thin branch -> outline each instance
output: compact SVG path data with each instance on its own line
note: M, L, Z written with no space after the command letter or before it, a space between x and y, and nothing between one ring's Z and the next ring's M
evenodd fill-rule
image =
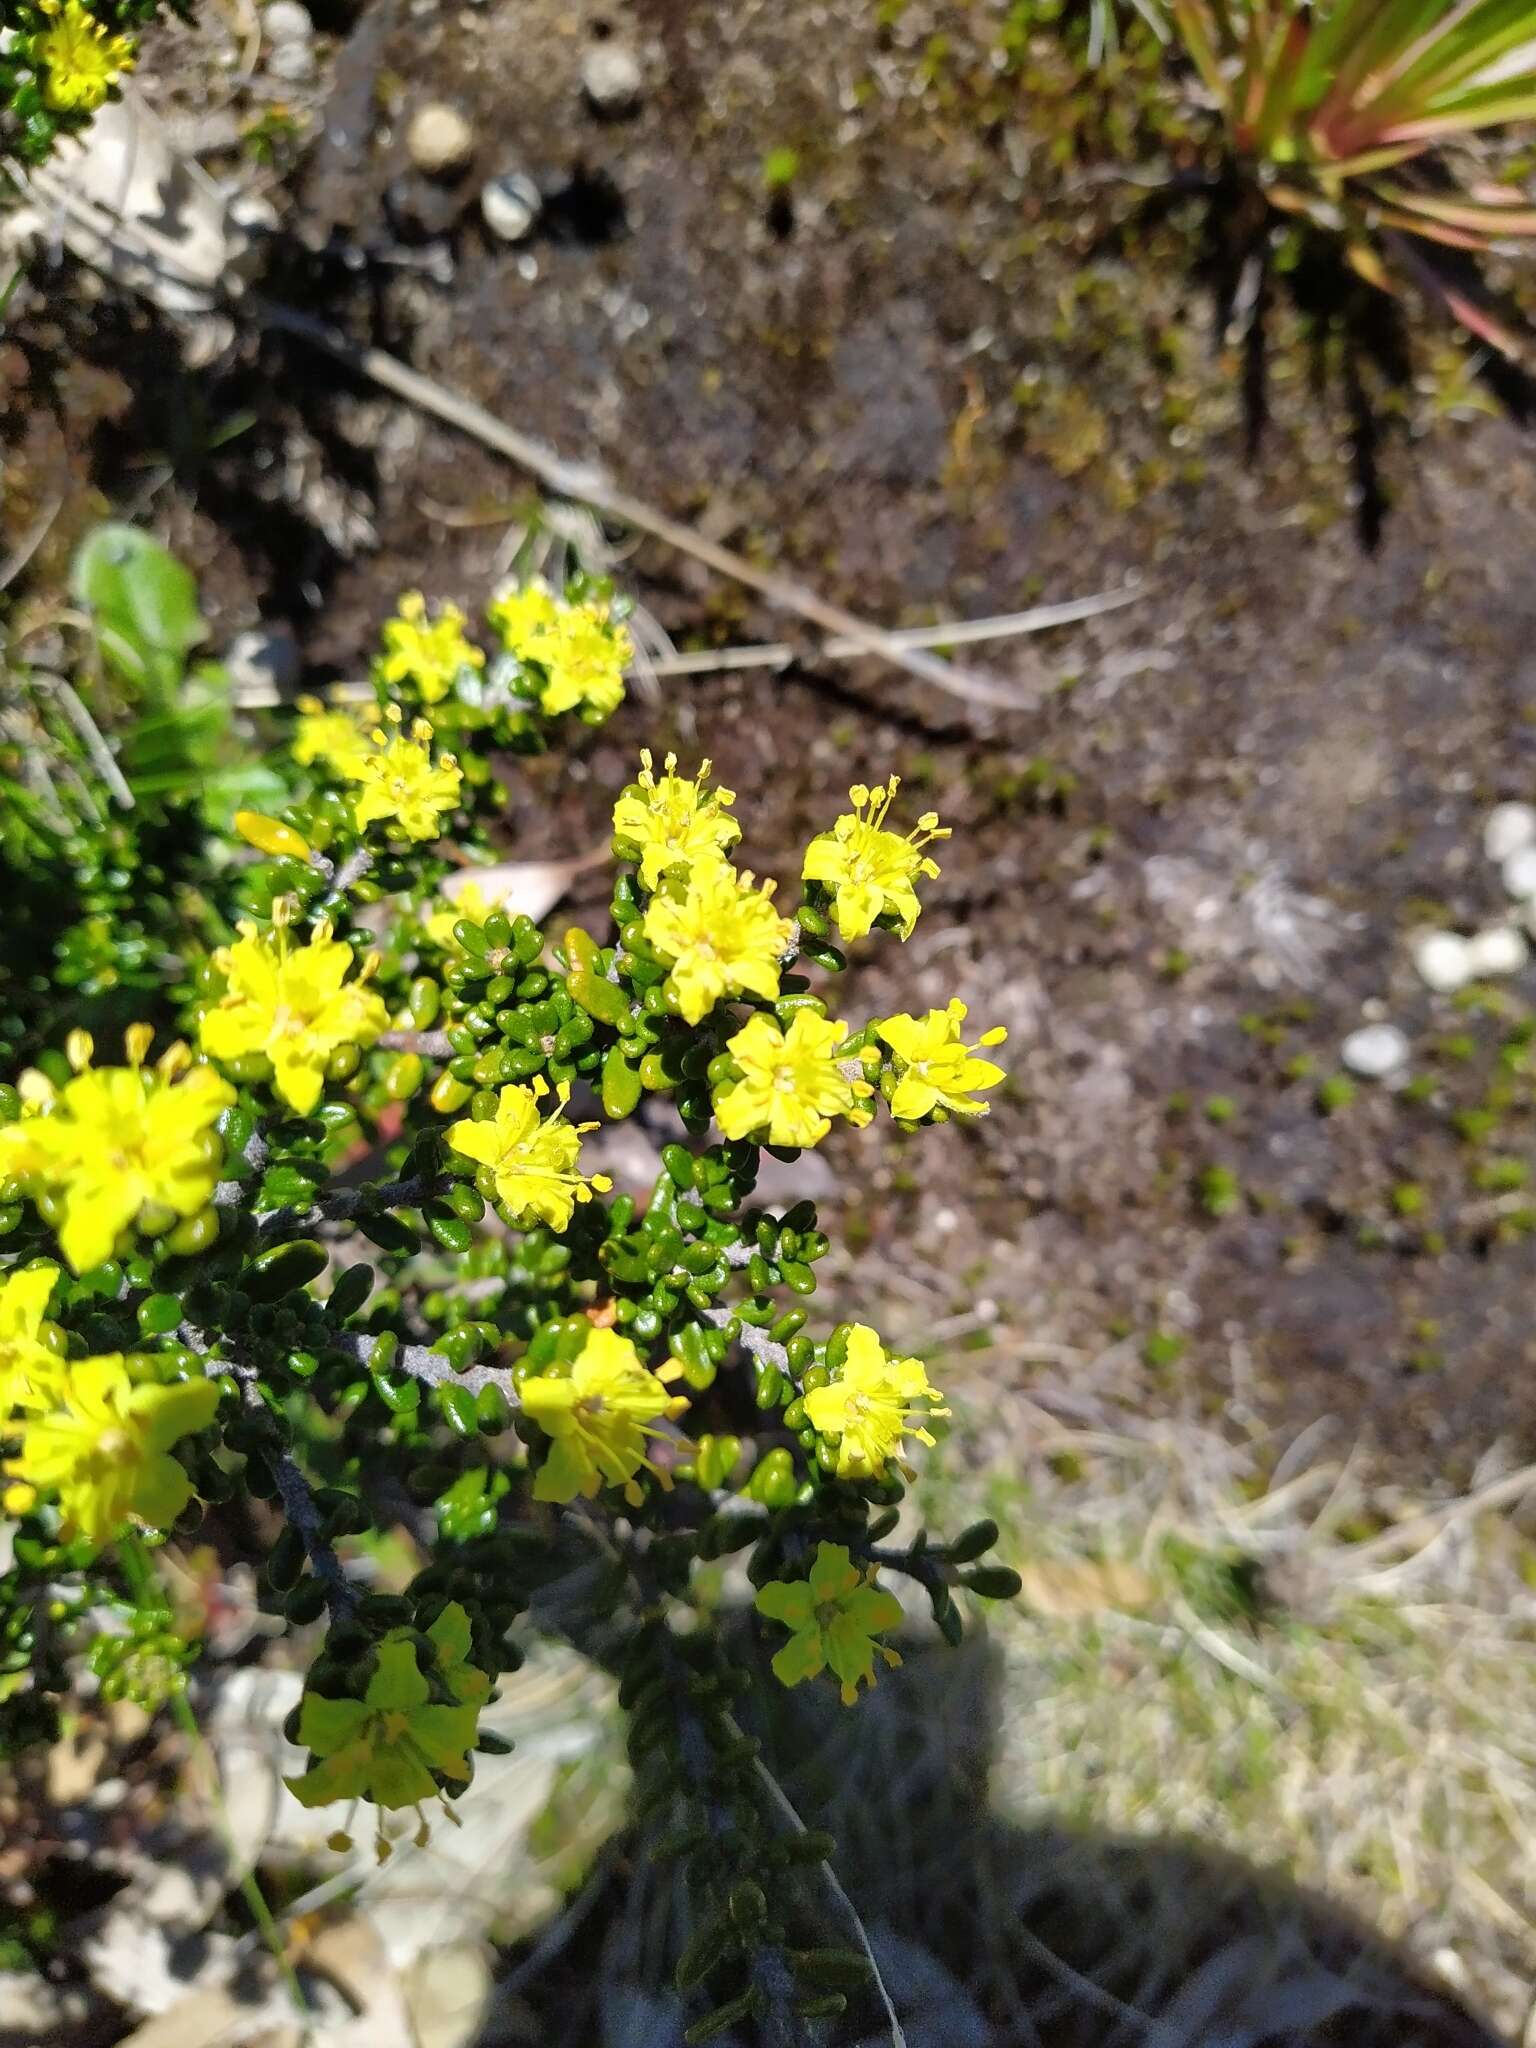
M822 1859L817 1865L829 1890L842 1909L868 1963L886 2014L893 2048L907 2048L906 2039L892 2000L879 1969L861 1917L829 1863ZM803 1836L809 1832L786 1793L759 1756L754 1759L754 1769L758 1780L781 1817L794 1832ZM740 1738L741 1731L732 1718L726 1716L733 1733Z
M80 697L65 678L35 671L32 679L56 695L72 727L85 746L98 773L109 788L121 808L134 809L136 800L103 736Z
M289 1523L299 1534L314 1575L322 1584L333 1621L347 1619L356 1609L357 1591L347 1580L336 1553L325 1534L315 1499L305 1476L288 1452L267 1453L267 1460Z
M739 1326L738 1340L744 1349L766 1367L772 1366L788 1376L789 1372L787 1348L768 1337L764 1331L743 1321ZM734 1311L720 1307L713 1307L702 1312L703 1320L718 1328L723 1328L734 1319Z
M1146 593L1140 588L1101 593L1009 614L1000 614L978 619L941 621L931 626L890 630L888 639L908 649L940 648L1016 637L1093 617L1139 600ZM797 650L787 642L770 642L707 650L698 650L656 657L651 665L654 675L666 677L759 667L783 669L797 659ZM844 661L867 654L867 648L842 636L827 639L817 651L823 656Z
M453 1049L444 1030L431 1030L395 1029L383 1032L375 1042L379 1048L385 1050L416 1053L424 1057L445 1059L451 1056Z
M499 1389L515 1411L520 1405L509 1368L475 1365L459 1372L443 1354L425 1345L399 1344L391 1363L397 1369L428 1386L455 1385L475 1395L488 1386ZM327 1348L342 1353L367 1370L381 1342L379 1336L339 1330L326 1339Z
M327 323L279 302L257 300L255 313L265 327L303 338L352 370L449 423L525 468L553 492L582 501L607 516L647 534L759 593L772 608L793 613L819 629L969 702L1002 709L1029 708L1033 697L990 677L948 664L872 625L794 581L764 569L611 484L598 466L572 463L463 396L370 345L356 344Z

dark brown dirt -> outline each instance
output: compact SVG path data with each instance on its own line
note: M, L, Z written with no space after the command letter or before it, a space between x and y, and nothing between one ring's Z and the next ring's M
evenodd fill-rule
M904 1337L990 1300L1004 1336L955 1378L1027 1374L1019 1340L1098 1356L1119 1339L1182 1334L1188 1350L1157 1344L1130 1397L1268 1417L1284 1437L1323 1413L1383 1444L1408 1477L1461 1471L1501 1432L1536 1452L1529 1298L1536 1252L1518 1191L1499 1206L1486 1162L1530 1154L1532 1088L1503 1020L1429 999L1409 967L1403 933L1422 919L1486 920L1501 904L1476 842L1489 803L1530 793L1536 738L1536 485L1528 439L1471 406L1433 336L1423 346L1423 387L1388 458L1401 497L1375 559L1354 542L1334 416L1305 393L1297 350L1277 358L1276 424L1262 467L1245 469L1232 361L1208 354L1181 236L1161 229L1114 256L1093 251L1130 204L1096 159L1061 170L1048 159L1077 119L1056 60L1037 53L1029 92L999 57L1003 6L875 8L659 1L602 17L645 55L649 86L636 119L603 124L580 101L577 66L596 13L536 0L417 12L374 0L338 49L328 109L294 180L293 231L365 252L374 288L343 303L354 326L649 499L882 621L980 614L1142 580L1141 602L1091 625L989 651L986 666L1039 691L1032 711L985 715L869 664L677 681L659 710L637 700L572 759L539 763L514 823L530 848L585 849L640 744L709 752L739 797L755 865L784 875L851 782L897 772L956 829L914 939L858 949L846 1014L965 998L977 1027L1008 1025L1013 1084L989 1120L921 1143L866 1137L832 1148L857 1190L849 1220ZM401 586L473 602L484 595L523 479L461 437L354 390L305 353L272 351L236 374L298 409L322 464L329 435L377 529L377 548L255 544L259 522L178 479L159 502L168 531L212 572L231 631L261 605L289 608L316 663L354 665ZM485 240L467 182L450 285L390 267L406 119L428 93L469 108L483 140L475 177L520 167L568 188L558 233L513 250ZM637 595L687 643L780 637L783 620L650 546L626 567ZM1439 1091L1422 1105L1371 1087L1327 1117L1316 1102L1342 1037L1381 998ZM760 162L785 145L799 152L789 232L771 218ZM1472 1146L1447 1121L1494 1078L1499 1125ZM1215 1165L1233 1175L1231 1213L1210 1216L1200 1177ZM1424 1206L1404 1217L1392 1191L1412 1183ZM1521 1015L1531 976L1507 986Z

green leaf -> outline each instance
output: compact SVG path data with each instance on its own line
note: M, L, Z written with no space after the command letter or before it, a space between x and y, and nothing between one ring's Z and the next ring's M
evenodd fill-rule
M148 534L123 524L106 524L87 537L75 555L70 578L71 596L91 611L104 657L124 682L163 702L169 699L184 675L187 654L206 637L207 628L198 608L196 581L188 569Z
M616 985L589 972L579 971L570 975L567 985L572 998L593 1017L616 1028L628 1023L631 1015L629 1000Z

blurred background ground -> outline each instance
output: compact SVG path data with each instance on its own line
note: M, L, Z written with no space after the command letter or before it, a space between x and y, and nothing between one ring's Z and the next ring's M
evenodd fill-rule
M1208 333L1178 226L1134 227L1138 124L1108 126L1063 45L1011 5L553 4L315 6L307 35L276 37L250 0L159 39L134 91L169 136L270 201L280 224L265 280L744 552L887 624L971 617L1133 584L1127 608L977 657L1033 696L1021 713L984 712L870 663L828 663L806 642L791 669L674 677L567 755L533 763L508 835L521 849L575 856L603 842L608 803L641 744L709 755L739 795L750 865L778 873L853 782L896 772L956 830L911 943L857 955L844 987L850 1017L964 997L978 1026L1008 1025L1011 1083L992 1115L910 1158L900 1133L871 1131L805 1160L855 1256L823 1267L825 1297L936 1359L963 1415L934 1485L998 1513L1028 1582L1021 1612L996 1618L994 1804L1020 1830L965 1869L1014 1873L987 1896L1069 1973L1006 1949L1006 1968L874 1893L871 1911L978 1992L979 2040L1213 2042L1474 2040L1358 1929L1331 1949L1285 1879L1319 1887L1515 2040L1530 2034L1536 1880L1530 1857L1532 1551L1519 1518L1533 1429L1530 972L1452 996L1425 988L1407 942L1421 925L1485 926L1506 908L1480 836L1493 803L1532 795L1536 502L1528 444L1429 335L1410 396L1391 403L1386 463L1398 500L1375 556L1358 547L1338 405L1309 391L1302 346L1281 347L1264 459L1245 465L1236 366ZM4 535L47 574L102 503L147 520L199 571L222 643L258 627L297 649L308 682L355 671L402 586L476 605L504 566L530 492L506 464L290 342L243 333L195 372L159 315L64 268L23 285L7 314ZM784 638L785 621L674 555L618 536L622 580L684 648ZM471 123L472 162L446 187L412 170L406 132L426 100L450 101ZM133 1827L94 1814L82 1785L30 1789L6 1825L128 1843ZM1197 1838L1277 1875L1256 1892L1242 1867L1143 1861L1114 1890L1101 1845ZM144 1733L94 1771L156 1813L183 1760ZM1343 1038L1370 1018L1401 1026L1410 1056L1392 1085L1340 1080ZM620 1936L609 1853L588 1917L528 1980L533 1993ZM534 179L545 210L527 239L504 243L483 222L481 188L512 173ZM602 56L632 59L637 88L602 117L589 88ZM624 2041L626 2019L566 2001L571 2041ZM516 2040L529 2004L502 1993L481 2038ZM569 907L599 916L602 870L577 879ZM991 1923L966 1887L946 1880L971 1935ZM504 1898L475 1934L524 1932Z

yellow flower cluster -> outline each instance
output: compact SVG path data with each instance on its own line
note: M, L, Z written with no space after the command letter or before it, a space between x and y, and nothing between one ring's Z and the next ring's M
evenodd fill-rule
M93 112L103 105L122 74L134 67L136 45L130 36L110 33L79 0L38 0L41 11L51 19L36 45L36 55L44 67L43 98L48 107L61 112Z
M606 605L590 601L575 603L552 592L541 578L501 593L488 606L487 617L509 653L520 662L536 665L545 675L538 702L548 716L574 710L597 719L617 710L624 696L624 674L634 656L633 642L626 628L612 618Z
M23 1512L43 1495L56 1501L64 1534L102 1545L134 1522L162 1529L173 1523L192 1497L193 1487L184 1467L170 1454L173 1444L210 1423L218 1404L218 1390L208 1379L165 1384L142 1376L148 1365L116 1353L66 1362L49 1353L50 1364L42 1374L31 1378L11 1405L21 1416L14 1428L0 1415L0 1433L19 1436L19 1450L2 1465L8 1481L3 1503L11 1513Z
M814 838L806 852L801 878L822 884L832 895L834 917L841 937L848 942L865 936L880 916L892 916L902 940L910 936L921 910L914 884L921 877L936 877L941 870L921 849L933 841L950 836L950 828L940 828L937 813L926 812L906 837L886 829L885 820L900 784L894 775L885 786L873 789L857 783L848 792L854 810L837 817L831 830Z
M654 895L645 912L642 927L645 939L670 966L668 985L685 1020L696 1025L722 997L751 992L770 1002L778 996L781 963L793 940L793 924L773 910L773 881L755 887L750 873L739 873L717 853L696 858L679 893Z
M453 1699L434 1700L430 1681L420 1668L417 1646L406 1629L392 1630L380 1641L364 1698L331 1699L306 1691L300 1713L299 1742L318 1759L302 1776L285 1781L304 1807L367 1797L386 1810L414 1806L437 1793L435 1773L462 1784L472 1776L468 1752L474 1743L479 1709L491 1692L488 1676L468 1660L472 1633L462 1605L452 1601L425 1633L434 1648L436 1669Z
M377 721L378 705L371 700L331 707L312 695L298 698L299 716L295 724L291 746L292 757L301 766L325 765L345 779L370 756L369 733Z
M529 1087L511 1083L501 1088L494 1117L479 1121L464 1119L449 1126L447 1137L450 1148L475 1162L490 1175L495 1196L513 1217L534 1218L559 1232L567 1229L576 1203L590 1200L594 1191L606 1192L613 1183L603 1174L583 1178L579 1170L580 1137L596 1124L570 1125L561 1114L570 1092L569 1083L559 1086L555 1110L541 1119L538 1105L549 1089L542 1077L535 1077Z
M643 1497L636 1475L644 1467L668 1490L670 1474L648 1457L647 1442L667 1436L657 1422L674 1419L688 1408L687 1398L668 1394L667 1384L681 1375L683 1368L674 1360L655 1373L645 1367L633 1342L610 1329L594 1327L566 1375L545 1374L524 1379L519 1392L523 1410L552 1441L534 1484L535 1499L558 1502L595 1497L604 1484L620 1486L628 1503L637 1506Z
M44 1319L59 1272L57 1265L41 1262L13 1271L0 1280L0 1434L8 1417L17 1409L45 1405L62 1369L63 1334Z
M906 1435L931 1446L935 1440L926 1425L929 1420L949 1415L919 1359L889 1357L874 1329L857 1323L850 1329L846 1355L838 1378L804 1396L809 1425L837 1445L837 1476L850 1479L878 1477L891 1459L899 1460Z
M383 627L384 652L376 664L377 679L389 688L413 682L427 704L437 703L448 695L462 672L483 670L485 654L465 637L465 614L451 604L442 605L435 620L429 620L425 600L418 590L402 596L395 616Z
M209 1066L194 1063L185 1044L173 1044L151 1070L143 1064L152 1037L149 1025L134 1025L126 1034L127 1067L95 1068L90 1034L74 1031L65 1047L74 1073L60 1088L34 1069L21 1076L22 1118L0 1130L0 1179L14 1179L57 1220L60 1249L75 1271L85 1271L110 1257L121 1234L133 1225L155 1236L206 1208L212 1197L224 1151L214 1128L218 1115L235 1100L233 1089Z
M677 774L677 755L668 753L661 778L654 776L652 753L642 749L640 777L619 798L612 813L616 853L637 861L641 888L654 891L664 871L674 867L690 868L698 859L724 854L740 837L740 824L726 813L735 802L735 792L722 788L710 792L706 786L712 763L706 758L692 779Z
M351 946L334 938L329 923L320 922L305 945L295 946L282 925L264 936L252 924L243 924L238 943L218 950L213 959L228 983L224 996L201 1019L200 1042L205 1053L222 1062L261 1054L271 1061L275 1091L300 1114L308 1114L319 1101L331 1056L344 1047L368 1047L388 1025L386 1004L368 984L378 959L368 956L356 981L346 980L356 961Z
M820 1542L807 1580L769 1582L757 1592L756 1610L790 1630L790 1640L774 1656L771 1669L782 1684L789 1688L830 1668L839 1681L842 1703L854 1705L861 1682L874 1687L876 1652L892 1668L902 1664L898 1653L873 1640L877 1634L901 1624L902 1608L895 1596L879 1587L876 1568L861 1571L852 1564L848 1547Z
M863 1105L874 1089L859 1073L857 1061L839 1060L836 1050L848 1036L847 1026L802 1009L794 1013L787 1032L763 1013L756 1014L726 1044L743 1078L715 1097L716 1117L726 1137L740 1140L765 1129L768 1144L787 1147L814 1146L829 1133L832 1116L843 1115L856 1125L868 1122L871 1112Z
M463 776L453 755L432 756L432 727L424 720L415 720L408 738L401 733L399 714L391 708L389 726L374 729L366 755L341 772L361 789L354 803L354 822L359 833L381 820L392 835L420 843L439 837L445 820L458 806Z
M996 1085L1005 1078L1003 1068L976 1055L980 1047L994 1046L1006 1040L1006 1028L995 1027L983 1033L975 1046L964 1045L959 1031L968 1013L966 1005L956 997L944 1010L931 1010L921 1019L902 1012L877 1025L878 1034L893 1052L896 1083L890 1099L892 1113L901 1120L916 1121L937 1111L966 1115L986 1114L990 1106L976 1099L977 1091Z

